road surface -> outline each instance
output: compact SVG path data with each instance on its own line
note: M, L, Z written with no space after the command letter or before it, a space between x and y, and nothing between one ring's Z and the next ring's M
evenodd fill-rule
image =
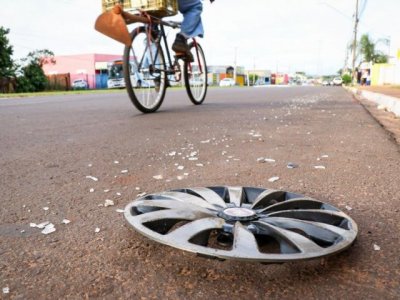
M183 90L167 91L167 97L158 114L143 115L134 109L125 93L80 95L0 100L0 277L0 299L74 299L89 298L112 299L398 299L400 294L400 217L400 160L399 146L368 112L342 88L320 87L240 88L210 89L205 103L200 106L192 105ZM229 260L221 261L204 258L154 242L134 232L117 209L122 209L139 194L185 187L217 185L258 186L295 192L333 204L350 215L360 227L357 242L346 251L328 258L277 265L267 265ZM29 223L39 224L46 221L54 223L56 231L46 235ZM198 162L184 159L193 151L197 152ZM274 158L276 163L258 163L260 157ZM297 164L298 168L290 169L286 167L289 162ZM281 179L272 183L267 180L275 175ZM105 207L106 200L112 200L115 205ZM314 169L318 165L323 165L326 169Z

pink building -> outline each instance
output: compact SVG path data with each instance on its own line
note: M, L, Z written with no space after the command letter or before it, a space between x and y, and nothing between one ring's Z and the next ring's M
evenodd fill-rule
M122 55L96 54L82 54L76 55L55 56L56 63L54 65L48 64L43 66L44 73L47 75L62 74L69 73L71 82L77 79L83 79L87 81L90 89L101 88L107 88L107 63L122 58Z

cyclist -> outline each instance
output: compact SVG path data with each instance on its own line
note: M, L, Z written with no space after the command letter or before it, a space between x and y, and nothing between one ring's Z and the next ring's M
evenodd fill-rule
M183 21L181 27L181 32L177 34L174 42L172 48L176 53L184 53L190 57L192 56L189 48L187 43L187 39L198 36L203 38L204 31L201 19L202 8L202 4L201 0L178 0L179 11L183 14ZM210 0L211 3L216 0Z

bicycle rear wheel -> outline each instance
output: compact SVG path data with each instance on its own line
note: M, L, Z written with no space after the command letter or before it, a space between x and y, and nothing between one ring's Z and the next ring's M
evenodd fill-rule
M155 112L161 105L164 99L167 83L165 69L165 61L163 52L161 46L153 41L149 43L147 41L148 35L145 27L140 27L135 29L131 32L132 42L131 46L125 46L124 53L124 75L127 91L131 101L137 109L144 113L148 113Z
M192 62L185 61L184 66L184 77L186 90L189 97L193 104L197 105L201 104L205 99L207 91L207 67L204 53L202 48L197 42L193 42L189 44L191 53L193 57L194 61Z

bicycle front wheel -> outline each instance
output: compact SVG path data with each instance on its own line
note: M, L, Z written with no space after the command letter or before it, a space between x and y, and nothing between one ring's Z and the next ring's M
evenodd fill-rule
M124 55L124 75L126 88L131 101L137 109L144 113L148 113L155 112L161 105L164 99L167 84L165 68L165 62L163 52L161 46L153 41L148 42L148 35L145 27L134 28L131 34L132 42L130 46L125 46Z
M185 61L184 66L184 77L186 90L189 97L193 104L197 105L201 104L205 99L207 91L207 67L204 53L202 48L197 42L193 42L189 44L191 53L193 57L194 61L192 62Z

